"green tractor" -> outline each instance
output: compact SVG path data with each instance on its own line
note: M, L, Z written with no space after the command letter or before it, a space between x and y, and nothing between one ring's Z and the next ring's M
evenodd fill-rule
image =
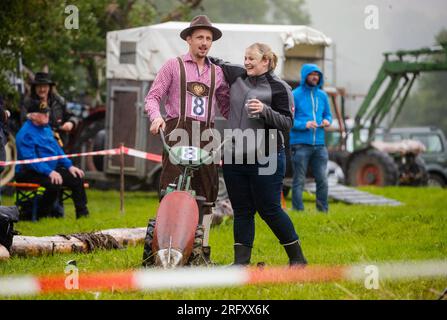
M418 50L400 51L393 53L384 53L385 60L354 119L347 120L344 116L344 96L341 94L341 112L339 112L337 104L333 102L337 115L338 127L336 132L328 132L328 143L330 160L335 162L343 169L346 184L355 186L368 185L384 186L391 185L411 185L416 186L427 185L428 175L420 153L424 151L424 146L417 141L406 140L393 143L388 143L376 140L376 133L384 134L392 128L417 77L421 72L442 71L447 71L447 42L434 49L426 48ZM386 122L385 128L382 123Z

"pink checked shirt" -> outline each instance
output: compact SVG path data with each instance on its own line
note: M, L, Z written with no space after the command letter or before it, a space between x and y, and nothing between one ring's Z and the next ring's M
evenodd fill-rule
M165 107L168 119L178 118L180 115L180 67L176 57L166 62L159 71L145 99L145 109L151 121L160 116L160 102L167 96ZM211 122L214 122L216 102L222 115L228 119L229 107L229 87L224 77L222 69L216 65L216 84L211 111ZM207 58L204 68L200 74L197 63L193 61L190 53L182 56L185 65L187 82L194 81L202 82L210 87L211 83L211 79L210 63ZM207 102L198 101L204 107L205 111L199 117L193 105L197 103L191 94L187 92L186 107L186 116L193 119L206 122L207 118Z

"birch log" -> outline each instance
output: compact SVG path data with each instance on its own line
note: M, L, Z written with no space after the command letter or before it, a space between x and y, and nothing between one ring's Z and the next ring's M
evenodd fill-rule
M90 251L87 241L82 241L75 237L69 235L67 236L48 236L44 237L22 236L14 236L12 246L10 252L11 256L19 256L24 257L31 256L50 255L56 253L86 253ZM121 228L119 229L110 229L92 233L95 234L111 235L121 246L135 246L144 242L146 232L146 228Z

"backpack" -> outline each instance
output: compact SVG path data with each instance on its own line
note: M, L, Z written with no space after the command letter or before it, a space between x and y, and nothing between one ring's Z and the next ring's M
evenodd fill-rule
M0 244L4 246L9 252L13 242L13 236L18 234L13 228L13 224L19 221L19 212L16 206L0 206Z

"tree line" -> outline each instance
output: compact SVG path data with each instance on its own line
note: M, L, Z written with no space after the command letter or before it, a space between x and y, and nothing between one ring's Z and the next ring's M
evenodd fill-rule
M173 20L188 21L197 14L207 14L213 22L228 23L264 23L287 24L308 24L311 20L303 8L305 0L252 0L248 1L228 0L81 0L74 1L67 0L4 0L0 13L0 95L12 105L18 106L19 94L10 80L15 73L17 77L17 65L21 57L24 67L22 74L26 82L33 72L49 70L57 85L57 90L68 99L77 100L81 97L87 97L99 103L105 102L105 67L106 33L110 31L154 24ZM67 29L65 23L69 15L66 11L68 5L75 5L78 10L78 29Z

